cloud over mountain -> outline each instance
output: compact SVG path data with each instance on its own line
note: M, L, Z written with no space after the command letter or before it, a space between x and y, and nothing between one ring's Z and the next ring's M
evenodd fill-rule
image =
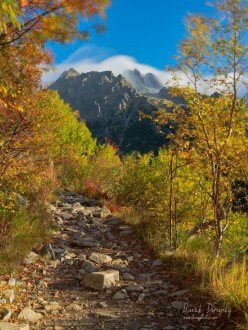
M43 83L50 83L54 81L65 71L73 67L77 71L81 73L85 72L96 71L100 72L103 71L112 71L114 75L121 74L128 70L138 69L142 74L151 73L155 74L162 84L167 83L171 78L171 74L162 70L160 70L146 64L140 63L134 58L129 56L123 55L117 55L111 56L111 51L107 49L101 48L91 45L87 45L80 48L72 54L64 61L56 66L54 69L47 72L43 75Z
M113 51L110 49L94 46L96 45L88 44L81 47L73 53L65 60L61 63L56 65L43 75L43 82L45 86L53 82L65 71L73 68L80 73L86 73L92 71L102 72L103 71L112 71L114 75L122 74L129 70L137 70L144 74L153 73L162 85L172 85L172 74L169 72L163 71L146 64L140 63L134 58L126 55L113 55ZM207 83L207 76L199 87L199 92L209 94L216 92L214 91L222 92L223 90L222 85L216 85L216 89L210 88ZM181 71L177 73L178 82L182 87L192 83ZM243 84L240 84L239 91L239 95L242 96L247 93L247 89L245 86L248 80L245 76ZM211 80L211 76L209 76L209 80Z

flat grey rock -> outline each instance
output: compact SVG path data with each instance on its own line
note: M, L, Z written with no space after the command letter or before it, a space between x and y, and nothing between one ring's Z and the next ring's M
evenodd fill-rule
M110 256L103 254L95 252L94 252L89 256L89 260L90 260L99 264L102 264L107 263L112 261L112 258Z
M123 279L126 280L131 280L129 281L135 280L135 277L127 273L123 273L122 276Z
M184 301L179 301L177 300L170 303L170 304L173 308L178 310L179 311L183 310L185 303Z
M82 265L83 269L88 273L96 272L97 269L96 268L94 265L91 261L85 260Z
M73 216L71 213L63 212L61 214L60 212L60 217L64 220L70 220L74 217Z
M168 295L169 297L168 292L167 290L158 290L156 291L152 294L157 295Z
M190 292L190 290L185 289L183 290L177 291L169 294L168 297L176 297L181 296Z
M92 248L100 246L100 243L97 242L92 239L91 240L87 239L83 239L79 240L76 240L72 242L78 246L83 247L94 247Z
M161 266L163 264L161 260L162 259L157 259L153 261L152 266Z
M105 302L98 302L97 306L101 308L107 308L108 306L109 305Z
M129 292L143 292L144 288L143 286L136 284L131 284L126 287L125 288L126 291Z
M153 273L141 273L139 276L140 279L149 279L155 274Z
M123 289L121 290L117 292L116 292L112 298L112 299L117 300L123 300L127 298L128 298L128 297L127 293L125 289Z

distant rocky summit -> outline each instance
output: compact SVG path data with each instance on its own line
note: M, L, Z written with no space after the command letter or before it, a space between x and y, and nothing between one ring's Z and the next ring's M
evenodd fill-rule
M155 151L160 147L165 144L166 140L150 120L140 118L140 113L154 114L161 105L161 99L158 103L156 97L149 97L136 90L146 90L148 93L148 87L157 94L161 86L156 77L152 74L141 75L138 70L125 72L130 78L130 82L121 75L115 76L111 71L97 72L79 73L72 68L62 74L49 88L57 91L65 102L70 104L73 110L79 110L80 114L80 118L85 120L90 129L99 142L103 142L107 139L112 141L118 145L121 151L126 152L137 151L142 152ZM132 79L133 85L130 83Z
M123 73L123 76L134 86L137 91L142 93L145 94L154 94L159 92L163 87L163 85L156 76L155 74L151 73L142 74L139 70L135 69L133 70L128 70Z

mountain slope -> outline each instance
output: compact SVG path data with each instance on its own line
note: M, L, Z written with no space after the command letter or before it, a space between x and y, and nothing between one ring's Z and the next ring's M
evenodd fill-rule
M171 90L170 87L163 87L159 92L152 95L154 97L159 99L163 99L169 101L170 101L176 104L185 104L185 99L181 96L174 96L171 94Z
M99 72L91 72L79 74L74 69L70 69L62 74L49 88L58 91L61 97L65 102L69 103L74 110L79 110L80 114L80 118L86 120L87 125L91 130L94 136L102 143L106 138L116 143L123 152L137 151L142 152L147 152L156 149L164 144L165 140L158 131L151 121L147 119L140 120L140 112L151 114L157 110L156 104L149 98L137 92L127 80L122 75L114 76L111 71Z

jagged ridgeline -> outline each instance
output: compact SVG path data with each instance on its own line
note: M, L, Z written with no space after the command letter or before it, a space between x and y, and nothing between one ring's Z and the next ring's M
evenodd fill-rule
M64 101L70 104L73 110L79 110L80 114L80 118L86 120L87 125L100 143L108 139L112 141L118 145L121 151L126 153L134 151L138 151L142 153L147 152L152 150L156 152L158 148L167 143L166 134L169 132L167 127L163 127L165 135L161 134L150 119L140 119L140 113L153 114L160 108L164 107L165 111L169 105L160 92L162 85L153 73L144 75L137 70L127 71L124 74L126 78L122 75L114 76L111 71L99 72L90 72L80 74L72 68L62 74L50 87L50 89L57 90Z
M160 91L163 87L163 85L159 79L157 78L155 74L151 73L142 74L139 70L135 69L133 70L126 70L123 74L124 77L134 86L137 91L147 95L151 94L155 94Z

